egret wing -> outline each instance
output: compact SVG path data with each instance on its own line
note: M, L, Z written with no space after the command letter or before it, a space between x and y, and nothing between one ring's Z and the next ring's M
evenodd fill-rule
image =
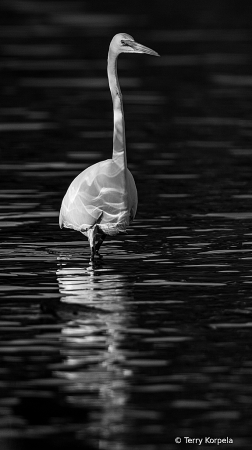
M93 165L85 170L76 177L70 185L62 203L60 214L60 225L83 232L99 221L100 227L107 233L109 228L122 227L125 229L129 222L129 208L127 191L125 188L125 175L123 169L113 160L106 160ZM132 198L136 199L133 193L135 185L132 175L129 177L127 172L127 181L127 188L130 187L130 194L132 204Z

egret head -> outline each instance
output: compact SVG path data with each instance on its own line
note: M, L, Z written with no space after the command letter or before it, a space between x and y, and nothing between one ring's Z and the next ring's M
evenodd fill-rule
M140 44L136 42L135 41L133 37L125 33L119 33L114 36L110 44L110 47L113 52L118 55L121 53L144 53L155 56L159 56L159 54L153 50Z

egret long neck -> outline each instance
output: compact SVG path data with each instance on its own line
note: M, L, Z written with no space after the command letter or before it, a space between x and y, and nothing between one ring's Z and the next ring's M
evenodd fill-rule
M113 158L121 167L126 169L127 164L126 155L126 149L125 128L123 108L123 102L117 72L117 55L109 48L108 61L108 75L109 85L111 93L113 105L114 119L113 146Z

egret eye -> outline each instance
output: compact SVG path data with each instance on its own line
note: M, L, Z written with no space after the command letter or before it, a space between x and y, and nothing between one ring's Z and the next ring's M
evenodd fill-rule
M122 40L121 39L121 44L124 46L130 46L126 41Z

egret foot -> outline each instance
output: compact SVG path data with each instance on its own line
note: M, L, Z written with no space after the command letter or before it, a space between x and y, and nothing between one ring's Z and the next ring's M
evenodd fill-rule
M94 247L92 247L91 250L90 261L93 262L96 258L96 257L100 259L104 258L103 257L98 251L99 250L94 249Z

